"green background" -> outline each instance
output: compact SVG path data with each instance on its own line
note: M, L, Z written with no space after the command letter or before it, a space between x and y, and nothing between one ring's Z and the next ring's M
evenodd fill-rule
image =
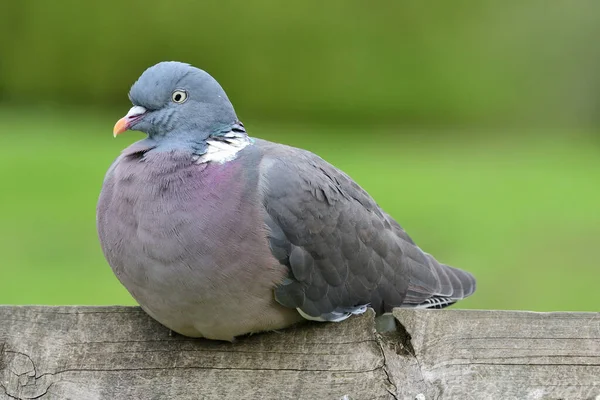
M287 3L279 2L106 1L95 3L0 0L0 273L0 304L134 304L103 259L95 229L95 206L105 171L122 148L144 136L133 131L112 140L112 124L128 111L127 90L144 69L161 60L184 60L209 71L224 86L251 135L312 150L351 175L408 231L416 242L443 262L469 270L478 278L478 292L460 305L467 308L599 311L600 299L597 245L600 238L600 45L600 4L593 1L567 2L423 2L407 1L374 3L345 1Z

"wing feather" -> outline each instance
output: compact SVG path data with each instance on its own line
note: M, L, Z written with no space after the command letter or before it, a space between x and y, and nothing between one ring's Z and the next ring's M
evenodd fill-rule
M450 304L474 292L475 280L468 273L439 263L417 246L396 221L386 214L362 188L348 176L312 153L302 150L261 141L265 154L261 163L261 189L266 224L269 229L269 243L274 256L284 265L289 266L289 279L276 289L275 298L284 306L296 308L308 318L322 320L341 320L371 305L378 315L400 306L413 307L418 306L438 308Z

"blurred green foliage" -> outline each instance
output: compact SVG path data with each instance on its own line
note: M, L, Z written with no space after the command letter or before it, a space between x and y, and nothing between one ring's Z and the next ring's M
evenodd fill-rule
M427 1L409 0L377 3L354 0L284 2L275 0L222 2L218 1L103 0L99 2L30 0L21 2L0 0L0 47L0 99L14 103L44 102L114 106L127 104L126 91L144 69L157 62L171 59L189 62L210 72L223 84L241 117L288 120L421 122L469 124L478 121L596 124L600 97L600 46L596 45L600 32L600 3L594 0L569 1Z
M144 69L161 60L187 61L210 72L224 87L251 135L310 149L353 176L376 200L405 227L417 243L443 262L472 271L478 279L478 291L460 307L545 310L598 310L600 300L598 262L594 249L600 238L600 148L597 140L600 97L600 3L596 1L422 1L370 2L347 0L287 2L268 0L251 2L106 0L99 2L29 0L0 2L0 304L133 304L132 299L120 285L102 256L95 229L95 206L105 170L123 147L143 136L131 132L112 141L111 125L129 109L127 90Z
M286 143L314 151L350 174L393 216L399 221L419 245L442 261L471 271L478 278L478 290L474 296L461 303L460 307L475 308L547 310L597 310L600 303L597 256L594 251L600 236L600 184L600 157L587 138L569 139L551 133L538 140L522 131L501 135L440 135L432 131L407 131L397 135L385 128L377 128L372 134L385 140L365 140L363 128L340 128L247 122L251 134L272 140L285 139ZM132 299L117 281L102 255L95 231L95 205L105 171L122 148L143 136L132 131L113 141L110 128L115 117L104 113L38 113L33 120L26 111L6 110L0 113L0 128L5 135L0 136L0 181L3 189L0 193L0 252L2 256L0 287L0 303L93 304L133 304Z

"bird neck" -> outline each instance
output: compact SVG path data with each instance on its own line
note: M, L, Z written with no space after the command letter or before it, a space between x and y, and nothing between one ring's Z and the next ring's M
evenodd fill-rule
M247 146L253 144L254 141L248 136L244 127L240 121L237 121L227 129L221 130L214 134L210 135L206 142L207 145L203 154L199 155L196 162L201 163L217 162L222 164L237 158L237 153Z
M222 163L230 161L237 157L237 153L247 146L253 144L254 140L248 136L243 124L239 120L232 124L230 124L207 134L193 134L189 131L175 132L160 137L152 136L145 140L152 143L153 147L152 152L164 152L178 150L190 151L195 162L204 163L215 162Z

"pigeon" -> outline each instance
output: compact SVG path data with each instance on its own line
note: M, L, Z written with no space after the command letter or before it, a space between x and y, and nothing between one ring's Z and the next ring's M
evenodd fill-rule
M159 63L145 70L128 92L133 107L114 127L114 137L128 130L143 131L148 137L124 149L107 171L97 205L97 230L104 255L117 278L147 314L171 330L185 336L230 341L241 335L282 329L306 320L339 322L372 308L377 316L388 315L394 307L437 309L448 306L472 294L477 284L470 273L442 264L418 247L400 225L377 204L373 198L345 173L311 152L249 136L222 87L210 74L187 63L170 61Z

